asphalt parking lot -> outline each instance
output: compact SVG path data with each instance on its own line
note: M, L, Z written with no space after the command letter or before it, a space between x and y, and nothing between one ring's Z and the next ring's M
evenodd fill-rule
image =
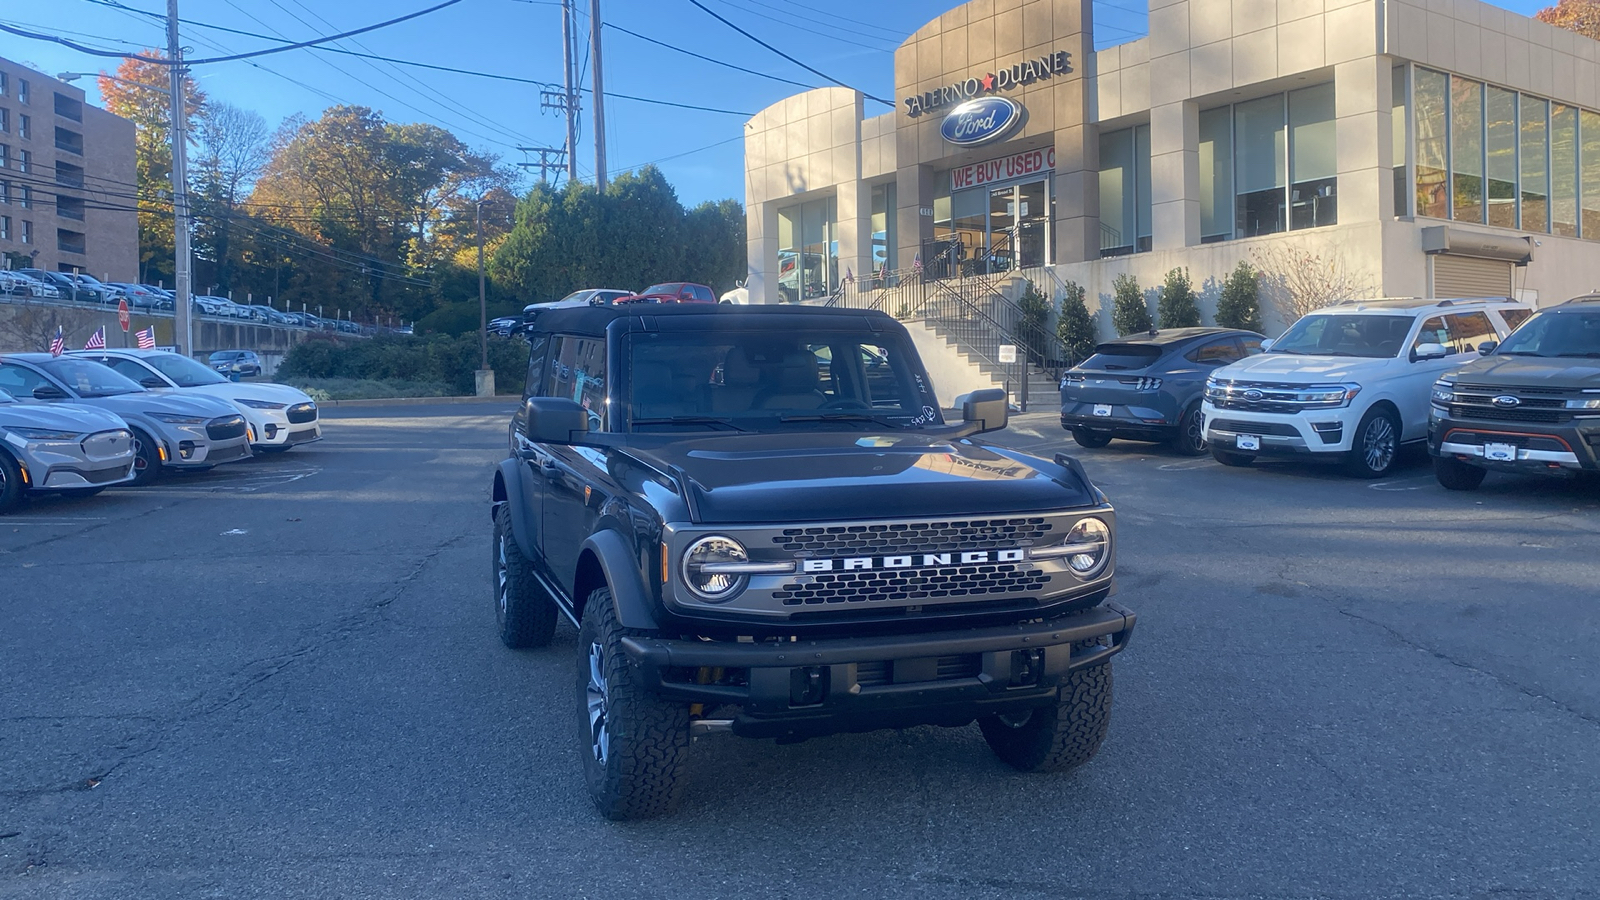
M1137 634L1116 667L1117 700L1111 734L1098 759L1071 775L1021 776L992 758L975 727L842 736L783 746L718 734L696 743L688 802L674 819L614 825L593 813L581 785L572 680L576 633L564 624L552 649L512 653L497 642L490 596L487 491L510 407L464 405L328 409L323 443L138 490L113 489L95 500L38 502L0 524L0 897L795 897L1436 898L1600 896L1600 552L1600 487L1494 474L1476 494L1443 492L1420 455L1377 484L1288 463L1237 471L1129 441L1080 452L1047 412L1021 417L1001 441L1040 452L1074 451L1119 508L1119 601L1140 613Z

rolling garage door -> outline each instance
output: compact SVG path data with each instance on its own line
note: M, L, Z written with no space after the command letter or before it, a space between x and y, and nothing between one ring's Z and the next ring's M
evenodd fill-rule
M1513 297L1513 262L1506 260L1487 259L1439 253L1430 257L1432 264L1432 296L1441 298L1460 297Z

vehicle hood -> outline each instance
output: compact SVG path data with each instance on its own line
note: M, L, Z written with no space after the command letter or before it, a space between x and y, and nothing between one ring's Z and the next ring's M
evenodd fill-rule
M1256 380L1298 384L1326 383L1357 380L1383 367L1390 359L1318 356L1281 353L1262 353L1218 369L1213 376L1221 380Z
M942 517L1039 512L1092 505L1098 493L1069 468L979 441L913 433L801 432L781 434L672 436L661 444L631 445L626 452L662 470L680 469L688 478L692 513L698 522L733 524L852 519Z
M1491 355L1476 360L1454 373L1457 380L1512 386L1524 385L1557 388L1600 388L1600 359L1584 358L1547 358Z
M300 390L287 385L271 383L245 382L205 385L176 389L183 395L197 395L222 399L230 402L244 399L259 400L292 405L311 401L310 397Z
M101 408L124 416L139 415L149 412L157 412L196 417L213 418L238 414L238 410L230 403L219 398L200 396L184 393L147 391L100 398L85 398L77 402Z
M0 404L0 428L10 427L31 427L90 433L105 430L126 428L126 423L115 413L97 408L66 403L32 403L21 402Z

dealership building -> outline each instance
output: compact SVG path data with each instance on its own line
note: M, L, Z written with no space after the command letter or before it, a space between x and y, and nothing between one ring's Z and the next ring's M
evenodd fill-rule
M1374 296L1517 296L1546 305L1600 287L1600 42L1473 0L1150 0L1149 36L1095 51L1091 6L1078 0L973 0L920 27L895 52L893 109L853 89L821 88L792 96L761 111L745 125L749 279L752 303L815 299L846 285L873 285L884 271L943 278L975 273L1025 276L1041 286L1084 285L1091 307L1110 308L1113 280L1129 273L1148 291L1175 267L1187 267L1209 321L1221 282L1238 262L1325 269Z

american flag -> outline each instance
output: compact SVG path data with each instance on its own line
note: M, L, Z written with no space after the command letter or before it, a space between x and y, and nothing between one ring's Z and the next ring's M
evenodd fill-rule
M95 350L104 349L106 345L103 326L93 333L84 346L84 350Z
M50 349L52 357L58 357L62 355L64 351L64 339L62 329L59 325L56 332L51 342Z
M155 348L155 338L153 325L142 331L137 332L137 348L143 350L150 350Z

